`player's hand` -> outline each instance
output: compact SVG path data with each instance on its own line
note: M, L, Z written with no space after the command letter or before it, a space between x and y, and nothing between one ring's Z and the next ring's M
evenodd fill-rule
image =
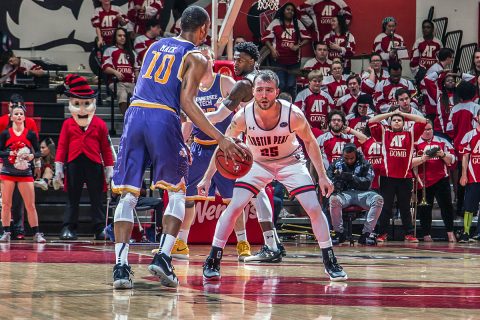
M466 186L466 185L468 181L467 176L463 175L462 175L460 179L460 185L462 186Z
M211 183L211 179L205 176L204 176L197 186L197 193L199 196L206 197L208 196L208 192L210 188Z
M235 155L241 159L244 160L246 156L246 152L243 149L243 148L239 146L233 138L229 137L224 137L223 139L218 142L218 144L219 148L223 151L226 157L225 161L228 165L228 159L232 159L232 160L235 164Z
M318 179L318 183L320 191L322 195L323 196L328 198L332 193L334 189L333 182L332 184L331 180L326 177L323 177Z

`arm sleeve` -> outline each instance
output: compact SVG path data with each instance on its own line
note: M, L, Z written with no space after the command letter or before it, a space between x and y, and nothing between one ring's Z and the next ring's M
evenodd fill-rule
M382 124L378 123L368 123L369 126L371 131L371 135L377 142L381 142L382 141L382 137L384 133L384 129Z
M413 130L413 135L415 143L422 135L424 131L426 124L427 123L420 123L418 122L414 124L414 126L410 129Z
M112 152L108 138L108 130L106 124L102 120L101 124L100 129L99 127L101 138L100 143L101 153L104 164L104 166L112 166L114 165Z
M65 120L63 124L60 133L58 144L56 151L56 153L55 162L59 162L64 163L67 161L68 152L69 140L69 131L68 120Z
M100 21L99 12L99 8L96 8L93 15L91 19L91 23L94 28L100 27Z
M112 47L110 47L106 49L102 57L102 70L104 71L109 67L115 69L113 62L112 55L114 48Z

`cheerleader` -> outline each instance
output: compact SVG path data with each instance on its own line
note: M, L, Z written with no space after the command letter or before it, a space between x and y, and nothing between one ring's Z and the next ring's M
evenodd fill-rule
M45 243L46 241L42 233L39 232L37 212L35 206L35 198L32 167L34 158L39 158L41 154L39 148L38 140L36 134L32 131L25 128L25 108L23 105L13 106L11 116L12 126L0 133L0 156L3 160L3 166L0 172L2 199L2 210L1 214L4 233L0 238L0 242L9 242L11 237L10 223L11 218L12 195L16 183L24 201L28 217L29 224L34 232L34 242L41 243Z

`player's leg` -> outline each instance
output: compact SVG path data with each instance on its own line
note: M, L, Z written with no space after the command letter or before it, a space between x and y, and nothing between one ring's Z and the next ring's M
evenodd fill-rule
M115 210L114 219L115 247L116 261L113 270L113 284L116 289L126 289L131 288L133 284L131 277L132 273L128 262L129 242L134 222L134 218L133 211L136 205L142 184L144 170L149 159L144 140L143 124L146 123L145 110L138 107L128 108L125 118L124 130L121 138L112 181L112 191L121 195L119 202Z
M146 143L153 165L153 176L155 188L164 189L168 190L169 202L165 210L163 220L163 230L160 239L160 251L156 254L148 268L151 274L158 276L162 285L170 287L177 287L179 283L176 275L173 270L171 252L174 245L185 216L186 184L186 178L188 174L188 160L187 147L184 143L180 125L180 119L175 113L164 110L156 110L152 109L150 116L150 121L144 127L150 138L151 132L155 132L155 137L159 136L167 138L162 140L154 139L146 139Z
M234 227L235 234L237 239L237 252L239 261L243 261L245 257L251 256L251 248L249 243L247 239L246 224L246 220L248 219L248 214L244 209L243 213L239 215L235 222ZM231 200L235 183L235 180L225 178L218 172L212 177L212 186L214 185L216 187L216 191L220 194L224 203L229 204Z
M237 180L233 193L232 200L224 212L220 217L217 223L211 251L203 267L203 274L204 280L219 280L220 276L220 263L227 240L232 231L236 220L242 213L245 207L249 202L253 196L269 182L273 179L271 171L267 168L254 162L252 167L248 174Z
M307 169L303 162L292 165L287 165L278 172L277 180L285 185L291 195L296 197L299 202L310 218L313 231L315 236L322 251L323 261L325 267L325 271L329 276L331 281L343 281L347 279L347 275L342 268L337 262L332 246L327 219L323 212L315 190L315 187Z

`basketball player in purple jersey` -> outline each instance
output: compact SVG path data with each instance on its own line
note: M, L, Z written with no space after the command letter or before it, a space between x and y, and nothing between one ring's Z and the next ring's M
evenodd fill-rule
M155 187L168 190L169 202L164 212L163 231L160 241L160 250L155 256L148 268L151 273L159 277L163 286L176 287L179 283L172 266L170 254L185 214L185 182L188 171L189 151L183 140L180 119L180 108L186 113L190 120L209 136L217 141L219 147L232 159L236 155L242 158L245 153L237 146L232 138L227 138L207 120L195 100L199 88L200 80L207 69L207 61L195 47L204 42L210 25L209 15L202 7L190 6L183 13L181 19L181 33L179 37L162 39L151 45L145 54L143 63L130 105L125 115L124 130L120 141L118 157L114 170L112 191L122 194L114 217L116 263L113 270L114 288L119 289L132 288L131 269L127 262L129 242L133 226L133 212L139 195L145 169L149 164L153 164L153 182Z

